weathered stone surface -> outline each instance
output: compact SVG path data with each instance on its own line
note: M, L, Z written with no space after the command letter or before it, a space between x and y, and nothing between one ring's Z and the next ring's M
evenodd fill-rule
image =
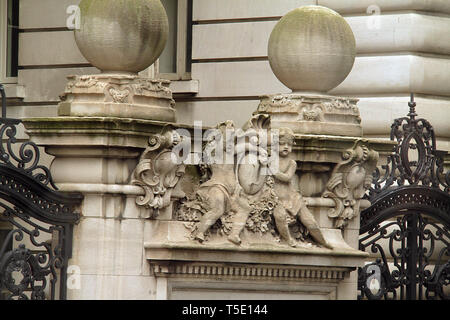
M157 59L163 50L168 36L168 20L163 6L159 0L138 0L134 1L112 0L82 0L79 5L81 13L80 29L75 31L75 39L80 50L87 60L102 71L114 72L118 71L136 73L145 69Z
M323 299L356 298L356 280L354 271L368 255L357 250L358 212L369 204L362 199L370 171L377 159L373 146L380 146L382 158L388 151L391 144L376 140L363 140L356 100L320 95L313 96L290 94L263 97L257 112L240 130L236 131L232 122L225 119L216 126L217 132L235 131L230 137L199 139L193 141L202 145L202 161L188 167L171 162L171 153L181 138L173 132L177 129L171 93L166 82L139 78L134 75L104 73L93 76L71 77L59 108L59 117L24 120L31 138L56 157L52 165L56 184L64 191L81 191L85 196L81 223L76 227L73 263L80 264L83 288L71 296L81 298L126 298L127 289L132 299L149 298L165 299L186 297L188 290L195 289L200 299L209 291L222 298L226 296L220 289L225 282L227 291L236 290L242 295L252 289L255 297L263 297L262 291L272 287L276 297L309 297L316 295ZM330 63L339 67L329 74L319 74L319 80L345 78L349 63L342 63L342 57ZM102 71L137 72L122 57ZM315 79L309 82L319 86L307 87L289 86L295 90L325 91L331 85ZM218 154L231 148L230 163L206 161ZM320 48L339 47L345 43L331 37ZM262 133L279 131L279 139L272 138L265 144ZM296 53L311 55L304 47ZM333 12L330 17L338 19L342 23L343 19ZM117 18L119 23L135 16ZM349 201L351 205L341 210L342 204ZM297 81L299 68L293 69ZM129 10L144 2L139 0ZM102 33L99 37L108 38L108 33ZM97 0L97 4L106 4L105 0ZM118 70L119 62L127 66ZM187 126L185 131L191 132L193 127ZM343 195L348 188L352 195ZM143 33L136 37L142 41ZM352 56L344 54L344 60Z
M296 133L309 134L322 134L357 137L362 135L361 119L357 105L357 99L352 99L322 95L304 95L294 94L284 94L263 96L256 112L260 114L267 114L271 116L272 127L288 127Z
M274 73L280 81L295 92L326 92L338 86L347 76L352 69L356 53L356 47L354 35L349 25L339 14L328 8L317 6L305 6L293 10L285 15L274 28L269 39L268 50L269 62Z
M64 93L61 97L62 101L59 105L58 110L58 115L65 116L113 117L143 119L172 122L175 122L175 111L173 107L175 103L172 97L172 93L169 87L170 82L167 80L159 80L143 78L133 75L106 75L102 73L98 75L82 76L70 76Z

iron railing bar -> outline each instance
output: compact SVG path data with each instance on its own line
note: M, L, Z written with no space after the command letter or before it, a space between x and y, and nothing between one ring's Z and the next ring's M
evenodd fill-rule
M2 114L2 118L5 119L6 117L6 95L4 87L1 83L0 86L1 102Z

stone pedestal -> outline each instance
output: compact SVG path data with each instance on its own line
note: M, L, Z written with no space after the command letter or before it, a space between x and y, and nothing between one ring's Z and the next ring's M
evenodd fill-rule
M321 94L298 94L292 93L266 96L262 96L256 113L261 114L267 114L271 116L272 128L288 127L298 134L315 134L337 136L345 136L358 137L362 136L362 131L361 120L357 103L357 99L352 99Z
M141 78L136 75L118 74L109 74L103 73L96 75L71 76L67 85L64 93L61 97L63 101L59 104L58 111L58 116L109 117L113 117L163 121L168 122L175 122L175 112L174 108L175 103L172 98L172 94L169 88L170 81Z
M82 216L79 223L74 227L73 254L69 262L69 274L68 299L90 299L94 300L115 299L152 299L154 282L145 259L143 246L145 219L149 214L145 208L136 205L136 198L144 194L142 187L130 185L130 178L141 153L147 146L150 135L161 130L162 122L108 117L57 117L25 119L24 124L33 141L45 147L46 152L54 156L51 168L55 183L62 192L80 191L84 196L81 211Z
M331 250L324 248L291 248L287 246L265 243L244 245L239 248L225 240L218 240L206 245L195 244L186 240L183 236L186 229L182 222L164 221L149 221L146 225L145 255L150 264L151 274L156 277L156 299L184 299L259 300L270 299L275 300L298 299L335 300L356 299L357 280L355 272L356 267L363 265L367 254L349 247Z

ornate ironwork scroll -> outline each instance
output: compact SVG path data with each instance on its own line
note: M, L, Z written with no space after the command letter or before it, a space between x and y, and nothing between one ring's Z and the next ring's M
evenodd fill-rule
M436 189L440 189L448 194L450 191L450 171L444 174L444 157L447 152L437 150L434 130L431 124L425 119L416 119L417 115L415 108L414 96L412 95L409 104L410 110L407 117L395 119L391 127L391 132L390 139L398 141L386 164L381 167L381 171L378 167L374 174L373 186L370 188L369 195L371 200L388 190L396 186L411 185L419 185L428 186ZM417 159L409 159L413 152L417 154Z
M361 293L360 298L377 299L450 299L450 294L446 288L450 283L449 263L450 259L450 230L448 226L418 212L409 212L385 223L377 225L371 229L360 238L360 250L367 251L382 257L360 269L358 283Z
M368 251L376 257L375 261L359 268L358 279L359 299L377 300L382 299L450 299L450 195L449 180L450 172L444 173L444 152L436 150L436 142L434 129L426 119L416 119L415 103L412 95L409 105L410 109L408 117L396 119L392 125L391 139L398 142L385 165L375 171L373 183L367 195L372 205L361 213L360 241L359 248L363 251ZM412 153L417 153L417 159L409 159Z
M0 239L0 299L31 299L35 300L52 299L66 299L67 264L72 252L72 241L73 225L79 221L79 214L75 212L83 198L81 194L62 194L57 192L48 168L40 164L40 152L38 146L32 142L21 142L16 138L17 126L22 122L18 119L0 118L0 136L2 140L0 146L0 227L9 231L4 239Z

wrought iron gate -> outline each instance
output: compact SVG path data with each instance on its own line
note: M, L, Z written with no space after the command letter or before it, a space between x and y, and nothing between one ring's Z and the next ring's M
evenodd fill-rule
M358 281L359 299L405 299L409 300L424 299L450 299L450 171L444 174L444 157L446 152L436 150L435 133L430 123L424 119L416 119L415 104L412 94L408 117L396 119L391 127L391 140L397 140L397 145L387 163L375 172L373 183L368 195L372 205L361 213L361 222L359 248L364 251L369 251L376 260L358 269ZM416 155L415 159L411 159L414 152Z
M0 120L0 299L31 299L35 300L50 299L66 299L67 262L72 253L72 238L73 226L79 219L79 214L75 213L75 209L79 206L83 198L80 194L63 195L57 191L48 168L40 164L40 152L36 144L29 142L20 142L16 137L18 125L22 122L17 119L6 118L6 99L2 85L0 85L0 92L2 96L2 116Z

